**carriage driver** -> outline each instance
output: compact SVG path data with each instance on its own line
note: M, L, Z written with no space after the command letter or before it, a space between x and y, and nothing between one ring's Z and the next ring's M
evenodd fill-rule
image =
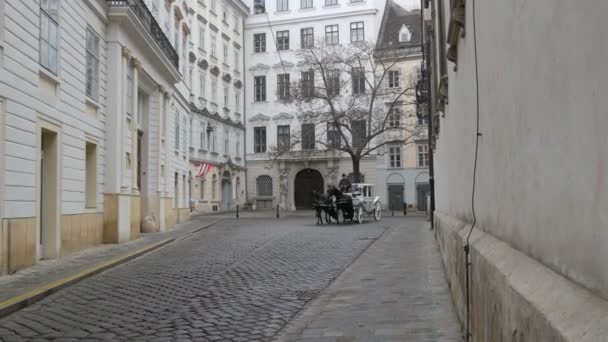
M349 192L351 187L351 181L347 178L345 174L342 174L342 178L339 183L339 185L340 191L345 192Z

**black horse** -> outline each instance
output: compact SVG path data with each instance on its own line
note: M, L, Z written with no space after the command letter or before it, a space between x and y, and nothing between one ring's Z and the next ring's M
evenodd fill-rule
M337 212L342 212L343 219L345 222L348 218L352 223L354 219L354 211L352 197L335 187L331 187L328 191L329 195L335 197L336 209Z
M332 217L338 222L338 217L336 208L332 196L327 196L315 190L313 193L313 208L316 210L317 224L323 224L323 212L324 214L326 223L332 223Z

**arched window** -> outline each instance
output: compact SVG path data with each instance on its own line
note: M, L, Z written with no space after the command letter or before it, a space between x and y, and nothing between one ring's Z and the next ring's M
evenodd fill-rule
M272 178L270 176L266 175L262 175L262 176L257 177L256 182L257 196L272 196L273 192Z
M215 200L217 199L217 176L215 173L212 177L212 199Z
M410 31L404 23L401 28L399 32L399 42L402 43L407 43L411 41L411 33Z
M241 187L240 181L240 177L237 177L236 180L236 198L238 199L240 197Z

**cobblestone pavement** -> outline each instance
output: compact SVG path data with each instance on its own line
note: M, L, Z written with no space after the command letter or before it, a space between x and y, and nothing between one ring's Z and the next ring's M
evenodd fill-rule
M200 216L182 224L177 225L174 229L164 232L143 234L139 239L119 244L104 244L71 254L58 259L44 260L39 261L36 265L9 275L0 276L0 302L7 300L36 288L40 287L111 259L128 253L163 240L169 238L185 236L213 223L220 221L221 217L208 217Z
M460 327L452 303L436 243L427 223L420 218L408 218L403 225L393 227L367 250L324 291L322 295L298 314L279 335L274 342L289 342L293 341L312 342L398 341L417 342L462 342L462 337Z
M35 304L0 320L0 341L74 341L78 340L99 341L265 341L276 335L292 317L344 270L363 251L391 225L401 221L395 219L385 219L379 224L315 226L312 216L305 218L225 220L212 227L175 242L157 251L111 270L90 278L50 296Z

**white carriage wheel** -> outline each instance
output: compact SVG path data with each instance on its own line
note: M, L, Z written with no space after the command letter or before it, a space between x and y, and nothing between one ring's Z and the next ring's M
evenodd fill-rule
M382 210L380 202L377 202L375 206L373 215L375 220L378 221L381 219L382 211Z

